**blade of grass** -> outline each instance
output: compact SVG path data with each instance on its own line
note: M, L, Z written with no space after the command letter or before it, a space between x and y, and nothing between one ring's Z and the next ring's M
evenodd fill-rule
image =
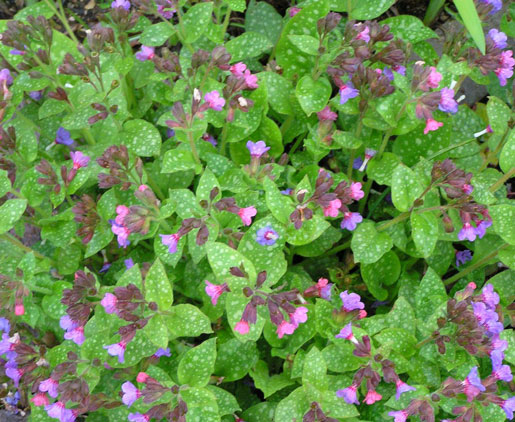
M485 54L486 43L485 42L485 37L481 21L479 17L475 6L473 0L453 0L461 17L464 25L467 29L482 54Z
M425 14L424 19L423 21L426 26L429 26L436 18L438 14L444 5L445 4L445 0L430 0L428 7Z

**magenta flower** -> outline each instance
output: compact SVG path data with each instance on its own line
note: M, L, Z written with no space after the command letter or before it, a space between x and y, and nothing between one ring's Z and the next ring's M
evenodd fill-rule
M246 145L246 146L250 153L251 157L256 157L258 158L265 154L269 149L270 151L270 147L267 147L265 142L264 141L260 141L256 142L248 141Z
M205 94L204 98L207 103L208 103L209 107L210 108L216 111L221 111L223 108L225 104L225 98L221 97L219 92L215 90Z
M264 246L269 246L274 245L279 237L278 233L271 227L269 226L265 226L257 231L256 236L256 241L260 244Z
M168 246L168 251L171 255L172 254L176 253L178 243L181 237L176 233L175 234L167 235L160 234L161 240L162 238L162 243L166 246Z
M155 55L155 51L154 47L151 47L142 45L140 51L138 51L135 55L136 59L140 61L144 61L151 60Z
M404 382L399 379L397 379L396 384L396 400L399 400L401 395L406 392L410 391L414 391L417 389L413 387Z
M326 208L325 206L323 212L325 217L338 217L339 211L340 208L342 204L341 200L337 199L333 199Z
M402 410L400 411L391 411L387 414L390 416L394 417L394 422L406 422L407 419L409 415L407 411L406 410Z
M10 73L9 69L5 68L0 70L0 85L3 85L5 90L7 85L8 86L11 85L13 83L13 79Z
M111 314L116 312L116 307L118 299L117 298L114 294L110 293L106 293L103 299L101 300L101 304L104 308L106 313Z
M205 280L206 288L205 286L205 291L208 296L210 296L212 305L216 306L219 298L223 293L229 291L229 289L227 283L223 283L222 285L216 285L211 283L207 280Z
M149 375L144 372L139 372L137 376L136 381L140 383L146 383L146 382L150 377ZM168 350L169 352L169 349L165 349ZM156 354L157 356L157 351ZM159 350L158 351L159 353Z
M117 235L117 240L120 247L126 248L130 243L128 239L128 237L131 233L129 229L122 225L116 223L115 220L108 220L111 225L111 229L114 234Z
M243 77L247 86L247 88L252 89L257 89L258 87L258 79L256 75L251 74L250 70L246 69L243 75Z
M358 224L363 221L362 217L359 213L355 212L344 212L344 217L341 223L341 228L344 229L351 231L355 230Z
M333 112L328 105L321 111L316 113L319 120L320 121L335 121L338 117L337 113Z
M457 251L456 254L456 266L458 267L464 264L472 259L472 253L469 249L462 251Z
M296 7L291 7L289 10L289 15L291 18L293 17L301 11L303 9Z
M115 223L119 225L124 225L124 220L126 216L130 213L130 211L128 207L124 205L118 205L116 208L117 217L116 215L115 219Z
M382 395L378 393L374 390L368 390L368 391L364 400L364 402L369 405L370 405L382 399Z
M352 324L350 321L346 326L342 328L340 332L334 337L336 338L340 338L348 340L356 344L358 342L354 335L352 331Z
M515 65L515 59L513 59L513 51L507 50L502 52L499 61L499 67L495 71L498 78L501 86L505 86L507 84L507 80L513 76L513 69Z
M108 354L112 356L117 356L118 358L119 363L123 363L124 361L124 355L126 348L127 344L125 342L121 341L118 343L112 344L107 346L103 346L103 348L107 350Z
M257 211L255 207L251 206L252 207L240 208L240 210L239 208L238 215L241 219L242 223L246 226L247 226L251 225L252 221L252 217L254 217L257 213Z
M165 348L159 348L153 356L159 358L163 356L170 357L171 357L171 352L169 348L163 349ZM140 381L137 379L138 382L142 382Z
M30 401L36 406L45 406L49 404L49 400L47 394L43 393L38 393L34 395L34 396Z
M166 5L157 5L157 10L160 15L164 18L167 19L171 19L174 15L176 11L171 0L166 0Z
M336 394L338 398L342 398L344 399L346 403L359 405L360 404L358 400L357 401L357 396L356 392L357 390L357 386L353 384L348 387L344 389L337 390Z
M296 326L307 321L307 317L308 309L303 306L299 306L301 307L297 307L293 314L289 314L290 320L291 323Z
M318 293L320 297L326 300L330 300L331 298L332 292L332 288L333 284L329 283L328 279L324 278L320 278L317 283L316 286Z
M70 156L73 162L73 168L76 170L85 167L89 164L90 158L79 151L75 151L77 152L70 152Z
M238 62L230 67L230 72L235 76L239 77L243 77L244 76L244 72L247 70L247 66L242 62Z
M39 391L42 392L47 392L49 396L53 398L57 398L58 394L58 390L57 390L59 383L59 382L50 377L50 378L47 379L41 382L39 386Z
M362 40L366 43L370 42L370 37L369 32L370 34L370 29L368 26L361 24L363 23L359 23L354 25L354 28L360 31L356 37L354 38L357 40Z
M476 239L477 234L476 230L470 223L466 222L467 223L464 223L463 227L458 234L458 238L461 242L462 241L466 239L472 242Z
M506 34L500 31L495 28L492 28L488 33L488 35L493 42L495 47L499 49L503 49L507 47L507 39L508 39Z
M504 411L506 415L509 420L512 420L514 416L515 406L515 396L501 402L500 406Z
M439 105L439 109L444 112L454 114L458 112L458 104L454 97L454 90L449 88L442 88L441 93L441 97Z
M438 130L439 128L443 126L443 123L442 123L431 118L426 120L426 125L424 129L424 133L426 136L429 132Z
M122 384L123 397L122 395L122 401L127 407L131 407L132 404L140 397L141 397L141 391L136 388L130 381L128 381Z
M494 290L494 288L492 284L488 283L483 287L481 295L479 296L484 303L490 308L495 309L500 300L499 296Z
M73 140L69 131L68 131L62 127L59 127L56 133L55 143L64 145L68 146L72 145L74 141Z
M296 325L286 321L287 320L283 320L277 327L276 334L277 332L278 338L283 338L285 334L286 335L290 335L293 334L297 327Z
M362 188L362 184L359 182L355 182L357 183L352 182L350 186L350 197L355 200L358 201L364 197L364 193L361 188Z
M436 89L439 85L441 80L442 80L442 74L438 72L434 66L431 66L431 71L426 81L426 85L430 88Z
M250 328L248 322L241 320L235 325L234 330L237 332L243 335L246 335L249 331Z
M478 374L478 369L475 365L470 371L466 378L463 382L464 388L464 392L467 397L467 401L471 402L480 392L485 391L485 387L482 384Z
M340 87L340 104L344 104L349 100L358 96L359 96L359 90L355 89L352 83L348 82L347 84L342 84Z
M128 421L131 422L147 422L150 420L150 416L146 414L136 413L130 413L128 416Z
M120 7L126 10L129 10L131 6L130 1L126 0L114 0L111 4L111 8L115 9L116 8Z
M398 73L404 76L406 75L406 67L402 65L395 65L394 67L393 65L393 70Z
M339 294L342 301L342 305L345 312L350 312L354 310L360 309L364 309L365 305L359 300L361 299L359 295L355 293L350 293L349 295L347 290Z
M68 331L64 334L64 338L67 340L71 340L78 345L82 345L83 344L85 340L84 333L84 328L83 326L79 326L77 327L72 329Z

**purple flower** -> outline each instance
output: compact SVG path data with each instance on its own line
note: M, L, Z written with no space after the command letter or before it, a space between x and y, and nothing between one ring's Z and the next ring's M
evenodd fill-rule
M497 305L499 302L499 296L494 290L494 288L492 284L488 283L483 287L481 295L479 296L484 303L491 309L495 309Z
M347 404L355 404L359 405L360 404L358 400L357 401L357 396L356 392L357 390L357 386L353 384L348 387L344 389L337 390L336 394L338 398L343 398Z
M458 267L471 260L472 258L472 253L469 249L462 251L457 251L456 254L456 266Z
M493 8L490 14L494 14L501 10L503 6L503 4L502 0L481 0L482 2L492 6Z
M66 422L70 421L73 416L72 410L66 408L64 402L57 401L57 402L45 406L45 410L49 417L53 418L58 419L62 422Z
M503 401L500 405L500 406L504 411L508 419L511 420L513 419L515 408L515 396Z
M4 85L4 90L5 88L5 86L11 85L13 83L13 79L10 73L9 69L5 68L0 70L0 85Z
M122 395L122 401L127 407L131 407L132 404L141 396L141 392L129 381L128 381L122 384L123 397Z
M472 242L476 239L477 234L476 230L470 223L466 222L467 223L464 223L463 227L458 234L458 239L462 241L466 239Z
M163 349L165 348L159 348L153 356L159 358L163 356L170 357L171 355L170 349L169 348Z
M16 388L19 386L19 382L24 373L22 369L14 367L9 366L5 371L5 375L12 380Z
M9 333L6 332L2 333L2 339L0 342L0 355L2 355L8 353L16 353L13 351L15 344L14 339L10 337L9 338Z
M355 89L352 83L348 82L347 84L344 84L340 86L340 104L344 104L349 100L358 96L359 96L359 90Z
M171 19L173 16L175 12L175 7L174 9L173 4L170 0L166 0L167 5L159 5L157 6L157 10L160 15L166 19Z
M499 67L495 71L498 78L501 86L505 86L507 84L507 80L513 76L513 69L515 65L515 60L513 57L513 52L510 50L506 50L501 53L499 61Z
M506 365L501 365L496 369L494 370L492 374L495 379L498 380L502 380L506 382L511 382L513 379L513 375L512 375L510 366Z
M292 195L290 194L294 191L293 190L292 188L288 188L279 192L284 195Z
M221 97L219 92L215 90L205 94L204 99L206 101L210 108L216 111L221 111L223 108L225 104L225 98Z
M16 49L12 49L8 52L12 55L17 55L22 56L26 54L26 51Z
M112 356L117 356L118 358L119 363L123 363L124 361L124 355L126 348L127 344L125 342L121 341L118 343L112 344L107 346L103 346L103 348L107 350L108 354Z
M256 236L256 241L260 244L264 246L270 246L275 244L279 236L277 232L271 227L269 226L265 226L257 231Z
M160 234L159 236L161 237L163 245L168 246L168 251L171 255L172 254L176 253L178 243L181 237L176 233L177 234L166 235Z
M127 239L130 234L130 233L129 229L124 226L120 224L116 223L116 221L112 219L107 221L111 224L111 229L114 234L117 235L117 240L120 247L126 248L130 243L131 242Z
M0 317L0 331L4 331L3 332L8 334L10 331L10 321L3 317Z
M394 76L393 72L390 68L386 67L382 72L390 81L392 81L394 80Z
M444 112L454 114L458 112L458 104L454 97L454 90L449 88L442 88L440 92L441 92L441 97L439 105L439 109Z
M407 419L409 415L407 411L405 410L401 410L399 411L391 411L387 414L390 416L394 417L394 422L405 422Z
M488 35L491 39L493 42L495 47L499 49L503 49L507 47L507 35L504 33L494 28L492 28L488 33Z
M475 365L470 371L463 383L465 387L464 388L464 392L469 402L473 400L480 392L485 391L485 387L482 384L478 374L478 369Z
M399 379L396 382L396 400L399 400L401 395L406 392L410 391L414 391L417 389L413 387L404 382Z
M78 345L82 345L85 340L84 333L84 328L83 326L79 326L66 332L63 337L67 340L71 340Z
M476 302L472 304L473 311L476 318L480 324L484 324L488 321L497 321L498 317L497 313L490 309L488 309L484 302Z
M135 54L135 56L138 60L142 61L151 60L155 55L155 51L154 47L151 47L142 45L140 51Z
M70 156L73 162L73 168L77 170L81 168L85 167L89 164L90 158L79 151L75 151L77 152L70 152Z
M358 157L354 159L353 164L353 168L357 170L360 169L363 163L363 159L360 157Z
M30 91L28 95L29 95L30 98L36 101L39 101L43 96L43 90L38 90L36 91Z
M341 227L342 229L346 229L350 231L352 231L356 229L358 223L362 222L363 220L362 216L359 213L355 212L344 212L344 217L341 223Z
M121 7L126 10L129 10L131 6L130 1L128 0L114 0L111 4L111 8L115 9L116 8Z
M406 67L402 65L395 65L394 67L393 65L393 70L401 75L406 76Z
M343 304L343 308L346 312L350 312L354 310L360 309L364 309L365 305L359 300L361 299L359 295L355 293L350 293L349 295L347 290L339 294Z
M104 263L100 270L99 269L99 273L106 273L109 269L111 267L111 263L107 262L104 262Z
M128 416L128 420L131 422L147 422L151 419L150 418L148 415L139 413L130 413Z
M486 233L486 229L491 226L491 220L481 220L477 225L476 229L476 233L480 239L482 239Z
M72 145L74 141L71 137L70 132L63 128L64 127L59 127L56 133L55 143L64 145L68 146Z
M354 335L352 331L352 324L350 321L347 325L340 330L339 334L336 335L335 338L340 338L348 340L356 344L358 343L358 342Z
M175 136L175 131L172 129L168 128L166 132L166 134L167 138L171 138Z
M202 137L203 140L207 142L208 142L215 147L216 147L218 143L217 142L215 138L211 135L207 133L205 133Z
M106 293L104 297L100 302L102 306L103 306L106 313L111 314L115 313L117 309L116 307L118 299L117 298L114 294L110 293Z
M133 267L134 266L134 262L133 262L132 258L127 258L129 259L124 260L124 262L126 269L129 269Z
M47 392L49 396L53 398L57 398L58 394L58 390L57 390L59 383L59 382L50 377L50 378L47 379L41 382L39 386L39 391L42 392Z
M251 157L256 157L258 158L265 154L269 149L270 151L270 147L267 147L264 141L259 141L255 143L251 141L248 141L246 145L246 146L250 153Z

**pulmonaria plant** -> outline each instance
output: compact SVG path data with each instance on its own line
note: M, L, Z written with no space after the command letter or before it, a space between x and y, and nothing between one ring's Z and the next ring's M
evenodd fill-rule
M499 422L513 419L514 311L515 247L513 191L515 132L513 77L514 6L503 0L475 0L444 8L431 1L424 22L411 13L409 2L312 0L303 2L132 0L89 2L85 16L67 2L44 0L8 15L23 2L2 9L0 65L0 406L9 420L16 414L34 421L225 422L275 421L280 422L393 421Z

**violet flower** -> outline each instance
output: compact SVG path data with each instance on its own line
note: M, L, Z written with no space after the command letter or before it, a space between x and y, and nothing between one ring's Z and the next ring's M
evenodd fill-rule
M462 251L457 251L456 254L456 266L459 267L469 261L472 260L472 253L469 249Z
M151 60L155 55L155 51L154 47L151 47L142 45L140 51L138 51L135 55L136 59L140 61L144 61Z
M265 226L257 231L256 236L256 241L260 244L264 246L270 246L275 244L279 236L277 232L271 227L269 226Z
M350 312L354 310L360 309L364 309L365 305L359 300L361 299L359 295L355 293L350 293L350 295L346 289L344 292L340 293L340 297L342 301L342 306L345 311L346 312Z
M348 82L347 84L342 84L340 87L340 104L342 105L344 104L351 99L356 97L359 96L359 90L355 89L352 83Z
M210 108L216 111L221 111L223 108L225 104L225 98L221 97L219 92L215 90L205 94L204 99L206 101Z
M248 141L246 145L246 146L250 153L251 157L255 157L258 158L265 154L269 149L270 151L270 147L267 147L264 141L260 141L256 142Z
M499 49L504 49L508 46L507 41L507 35L503 32L500 31L495 28L493 28L488 32L488 36L490 37L493 42L495 47Z
M355 230L358 224L363 221L362 217L359 213L355 212L344 212L344 217L341 223L341 228L344 229L351 231Z
M159 236L161 237L163 245L168 246L168 251L171 255L172 254L176 253L178 243L181 237L176 233L175 234L167 235L160 234Z

